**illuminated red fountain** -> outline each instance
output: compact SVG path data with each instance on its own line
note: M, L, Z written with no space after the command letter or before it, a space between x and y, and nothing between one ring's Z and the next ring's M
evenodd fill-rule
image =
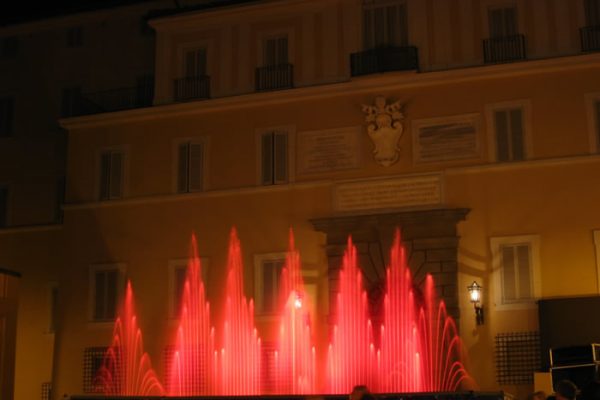
M372 326L369 316L367 294L363 288L362 275L358 267L356 249L349 237L348 247L344 255L342 267L339 276L339 291L337 297L335 313L337 320L333 327L332 340L328 350L327 373L328 393L348 393L354 386L359 384L368 385L371 389L375 387L374 383L375 369L377 362L377 355L374 344Z
M447 315L444 302L437 299L431 274L426 276L421 304L417 304L409 270L407 266L405 250L401 243L400 233L397 229L390 255L390 262L386 276L387 289L384 301L384 322L381 328L381 359L378 390L384 392L414 392L455 391L463 381L470 379L462 363L462 347L454 321Z
M163 389L152 367L150 358L143 348L142 333L138 326L135 311L133 290L128 280L124 300L120 314L115 323L112 343L105 355L102 366L97 374L94 384L102 393L112 395L163 395Z
M174 351L166 379L169 396L289 394L348 393L354 385L367 385L373 392L428 392L457 390L467 381L472 382L461 362L463 351L454 321L447 315L444 302L437 299L432 276L426 276L421 292L413 284L398 229L390 254L390 262L387 268L383 313L381 326L373 327L369 307L355 248L350 237L343 259L332 327L325 365L318 365L311 327L310 304L302 279L300 257L295 248L293 235L290 230L289 248L280 281L280 310L273 370L261 377L262 348L255 325L253 300L246 300L243 288L243 269L240 245L236 231L232 229L230 236L222 332L216 339L211 323L195 240L192 236L191 252L181 303L179 324L174 342ZM96 381L105 394L130 395L163 395L163 389L151 367L149 356L143 352L142 338L134 311L132 289L128 282L123 310L116 322L113 341ZM317 387L317 376L324 377L323 387Z
M224 395L256 395L261 393L261 381L260 377L261 361L261 342L254 324L254 307L253 300L247 301L243 289L243 269L240 244L238 239L236 230L232 229L230 236L227 283L225 307L225 317L223 333L223 347L215 358L220 386L218 393Z
M210 318L209 305L205 298L205 289L201 277L201 265L197 250L196 235L192 235L190 255L179 314L179 326L176 333L175 348L171 362L171 369L167 373L168 391L169 395L178 396L208 395L217 393L216 382L216 372L214 366L214 330L210 326Z
M315 371L316 353L312 342L309 310L310 306L304 287L301 271L300 257L295 248L293 234L290 229L289 250L286 256L286 261L282 272L280 292L280 302L283 306L281 311L277 339L277 350L275 363L276 379L276 385L275 392L279 394L306 394L315 393Z

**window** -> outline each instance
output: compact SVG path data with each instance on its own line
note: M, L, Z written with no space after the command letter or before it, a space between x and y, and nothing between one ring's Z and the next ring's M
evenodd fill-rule
M110 322L114 320L117 314L117 303L118 297L121 291L122 275L121 270L123 269L121 265L115 264L109 264L107 265L100 265L92 266L90 273L90 289L91 311L91 319L96 322Z
M495 302L497 307L516 305L533 305L540 292L539 236L532 235L530 236L522 236L495 238L491 239L493 263Z
M14 36L12 37L7 37L3 38L0 44L0 58L7 59L16 57L18 55L19 47L19 41L18 37Z
M8 196L9 194L8 187L4 186L0 186L0 228L8 227Z
M58 178L56 186L55 222L59 223L63 221L63 215L64 213L62 207L64 203L65 195L65 176Z
M177 180L177 193L184 193L202 191L204 187L203 183L204 179L204 143L200 142L185 142L178 145Z
M490 159L493 161L505 162L526 160L532 158L530 133L531 131L531 104L529 100L521 100L489 105L486 108L486 113L488 136L488 143Z
M277 308L279 292L279 284L283 267L285 263L285 253L272 253L272 254L255 255L255 291L256 309L258 313L265 314L272 314L277 312Z
M184 75L186 78L201 77L207 75L207 53L206 48L198 48L194 49L185 51L184 60Z
M515 108L516 109L502 110L495 111L494 118L496 137L496 157L497 161L516 161L525 159L523 131L523 114L521 109Z
M516 6L510 7L493 7L488 10L489 26L489 31L490 37L495 38L514 36L518 34L517 13Z
M100 183L99 187L100 197L99 195L100 200L108 200L121 198L123 194L123 168L124 154L120 151L106 151L101 154L100 163Z
M169 294L171 315L176 318L179 315L187 272L188 263L188 259L177 259L169 262ZM204 284L206 295L207 281L208 277L209 259L205 257L200 257L201 273L201 277Z
M0 137L9 137L13 135L14 131L14 113L15 109L14 104L14 98L10 97L0 97Z
M397 46L408 46L408 29L406 5L405 1L363 0L363 42L365 49L370 49L378 47Z
M281 36L266 39L263 46L263 66L274 66L288 64L288 36Z
M81 88L77 86L72 87L68 87L63 89L61 99L61 117L71 117L77 115L78 108L81 102Z
M83 44L83 28L81 27L72 27L67 30L66 37L66 41L67 47L81 47Z
M58 297L58 287L56 283L54 283L49 286L49 304L48 302L49 310L48 333L55 333L57 325Z
M277 132L268 132L261 135L261 181L263 185L267 185L284 184L288 182L288 136L287 132L275 131Z
M105 355L109 347L88 347L84 349L83 360L83 393L101 393L102 389L97 383L95 378L103 364Z
M514 333L501 333L496 335L495 340L495 347L497 380L500 385L520 384L533 384L534 373L540 371L541 367L540 346L540 338L538 332L516 332Z
M587 26L600 26L600 0L584 0L584 4L586 23Z

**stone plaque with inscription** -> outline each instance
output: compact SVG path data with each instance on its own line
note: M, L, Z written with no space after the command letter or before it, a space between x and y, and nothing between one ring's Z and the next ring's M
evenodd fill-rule
M334 207L336 211L345 212L362 210L393 209L411 207L440 205L442 201L442 185L441 176L437 174L430 174L426 175L408 176L402 177L341 183L334 186Z
M300 132L298 136L298 146L297 150L298 164L298 173L302 174L323 173L358 168L360 161L360 127L345 128L317 131L310 131Z
M472 159L480 158L479 131L479 114L469 114L469 115L413 121L413 139L414 159L415 163L441 162L453 160Z

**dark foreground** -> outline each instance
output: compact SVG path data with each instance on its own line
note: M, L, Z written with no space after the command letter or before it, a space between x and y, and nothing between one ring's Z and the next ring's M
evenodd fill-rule
M156 400L164 399L169 400L238 400L242 399L261 400L302 400L306 399L311 400L347 400L349 395L282 395L244 396L202 396L188 397L148 396L100 396L96 395L92 396L76 396L69 397L72 400ZM504 400L503 392L433 392L431 393L399 393L377 394L376 397L382 400Z

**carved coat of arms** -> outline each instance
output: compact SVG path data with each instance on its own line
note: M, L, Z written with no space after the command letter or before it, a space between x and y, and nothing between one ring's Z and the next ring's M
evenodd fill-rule
M374 105L362 105L362 111L366 113L367 132L375 147L373 151L375 161L384 166L392 166L399 158L399 150L398 143L403 131L403 126L401 121L404 117L401 111L402 106L399 100L388 105L384 96L379 96L375 98Z

